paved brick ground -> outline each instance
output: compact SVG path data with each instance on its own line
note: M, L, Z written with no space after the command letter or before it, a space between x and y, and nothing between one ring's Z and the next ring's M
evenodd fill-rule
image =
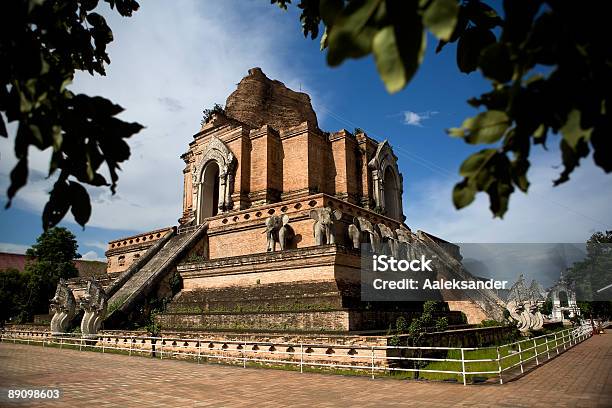
M224 366L152 359L69 350L63 350L5 343L0 344L0 389L16 388L57 387L62 389L63 395L59 401L38 403L36 405L80 407L90 404L97 407L190 406L206 407L271 406L370 406L374 407L415 405L429 407L445 406L564 407L612 407L612 333L587 340L521 378L503 385L477 385L465 387L458 384L433 383L349 377ZM4 394L0 399L0 406L36 406L32 401L22 404L7 401Z

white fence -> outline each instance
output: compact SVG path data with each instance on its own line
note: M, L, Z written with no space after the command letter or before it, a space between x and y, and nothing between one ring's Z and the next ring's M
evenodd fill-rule
M83 337L79 334L53 334L46 332L7 330L0 332L0 341L5 342L33 344L51 347L98 351L103 353L110 352L153 357L163 359L171 358L188 359L198 361L216 361L242 365L246 368L248 363L272 366L287 365L303 371L308 367L366 372L373 378L377 375L410 375L426 379L462 381L464 385L470 382L495 378L503 385L503 375L515 376L560 354L594 334L590 325L584 325L576 328L567 329L499 346L474 348L452 347L419 347L376 345L372 346L356 345L245 341L196 338L125 336L102 334L91 337Z

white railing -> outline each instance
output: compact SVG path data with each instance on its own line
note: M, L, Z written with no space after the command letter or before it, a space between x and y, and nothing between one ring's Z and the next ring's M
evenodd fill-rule
M111 352L160 358L192 359L198 362L207 361L229 362L247 367L248 363L272 366L285 365L298 367L301 373L308 367L368 371L373 379L377 373L406 375L412 373L415 378L462 381L464 385L480 379L498 378L499 383L503 385L503 374L513 371L516 376L520 367L520 373L560 354L592 335L592 326L586 325L526 339L500 346L475 348L455 347L419 347L376 345L372 346L360 345L320 344L301 342L266 342L196 338L129 336L102 334L91 337L83 337L79 334L39 332L18 330L7 330L0 332L0 341L5 342L39 344L45 347L52 347Z

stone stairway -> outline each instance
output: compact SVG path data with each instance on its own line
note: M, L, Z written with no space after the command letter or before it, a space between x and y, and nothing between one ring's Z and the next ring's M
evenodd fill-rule
M207 227L203 225L183 233L172 232L160 246L150 248L151 253L145 254L149 259L132 270L128 270L117 279L117 284L110 288L108 304L110 310L105 320L105 326L116 326L122 317L129 313L134 306L147 295L154 286L162 280L187 253L206 233Z
M453 303L463 302L465 311L469 310L476 311L475 315L480 315L478 322L484 319L494 319L499 321L503 321L503 312L505 308L505 304L492 290L486 289L480 289L476 290L462 291L442 290L443 297L453 311ZM427 235L419 231L417 235L420 242L425 244L420 247L426 249L430 256L436 257L440 262L441 267L438 271L439 277L443 278L447 280L456 279L462 281L470 281L476 279L473 275L465 269L461 262L453 257L450 253ZM471 307L465 306L465 303L470 303Z

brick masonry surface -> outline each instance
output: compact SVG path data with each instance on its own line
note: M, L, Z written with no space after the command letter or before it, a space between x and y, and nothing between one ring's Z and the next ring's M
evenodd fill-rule
M475 385L466 387L456 384L361 378L319 374L304 374L268 369L257 369L192 363L173 360L155 360L147 358L53 349L6 343L0 344L0 388L4 394L10 388L61 388L63 394L59 401L8 403L5 395L0 396L0 406L59 406L72 407L93 406L148 407L190 407L295 406L372 406L415 406L436 407L459 406L482 407L498 406L511 407L612 407L612 334L604 334L587 340L517 380L501 385Z

